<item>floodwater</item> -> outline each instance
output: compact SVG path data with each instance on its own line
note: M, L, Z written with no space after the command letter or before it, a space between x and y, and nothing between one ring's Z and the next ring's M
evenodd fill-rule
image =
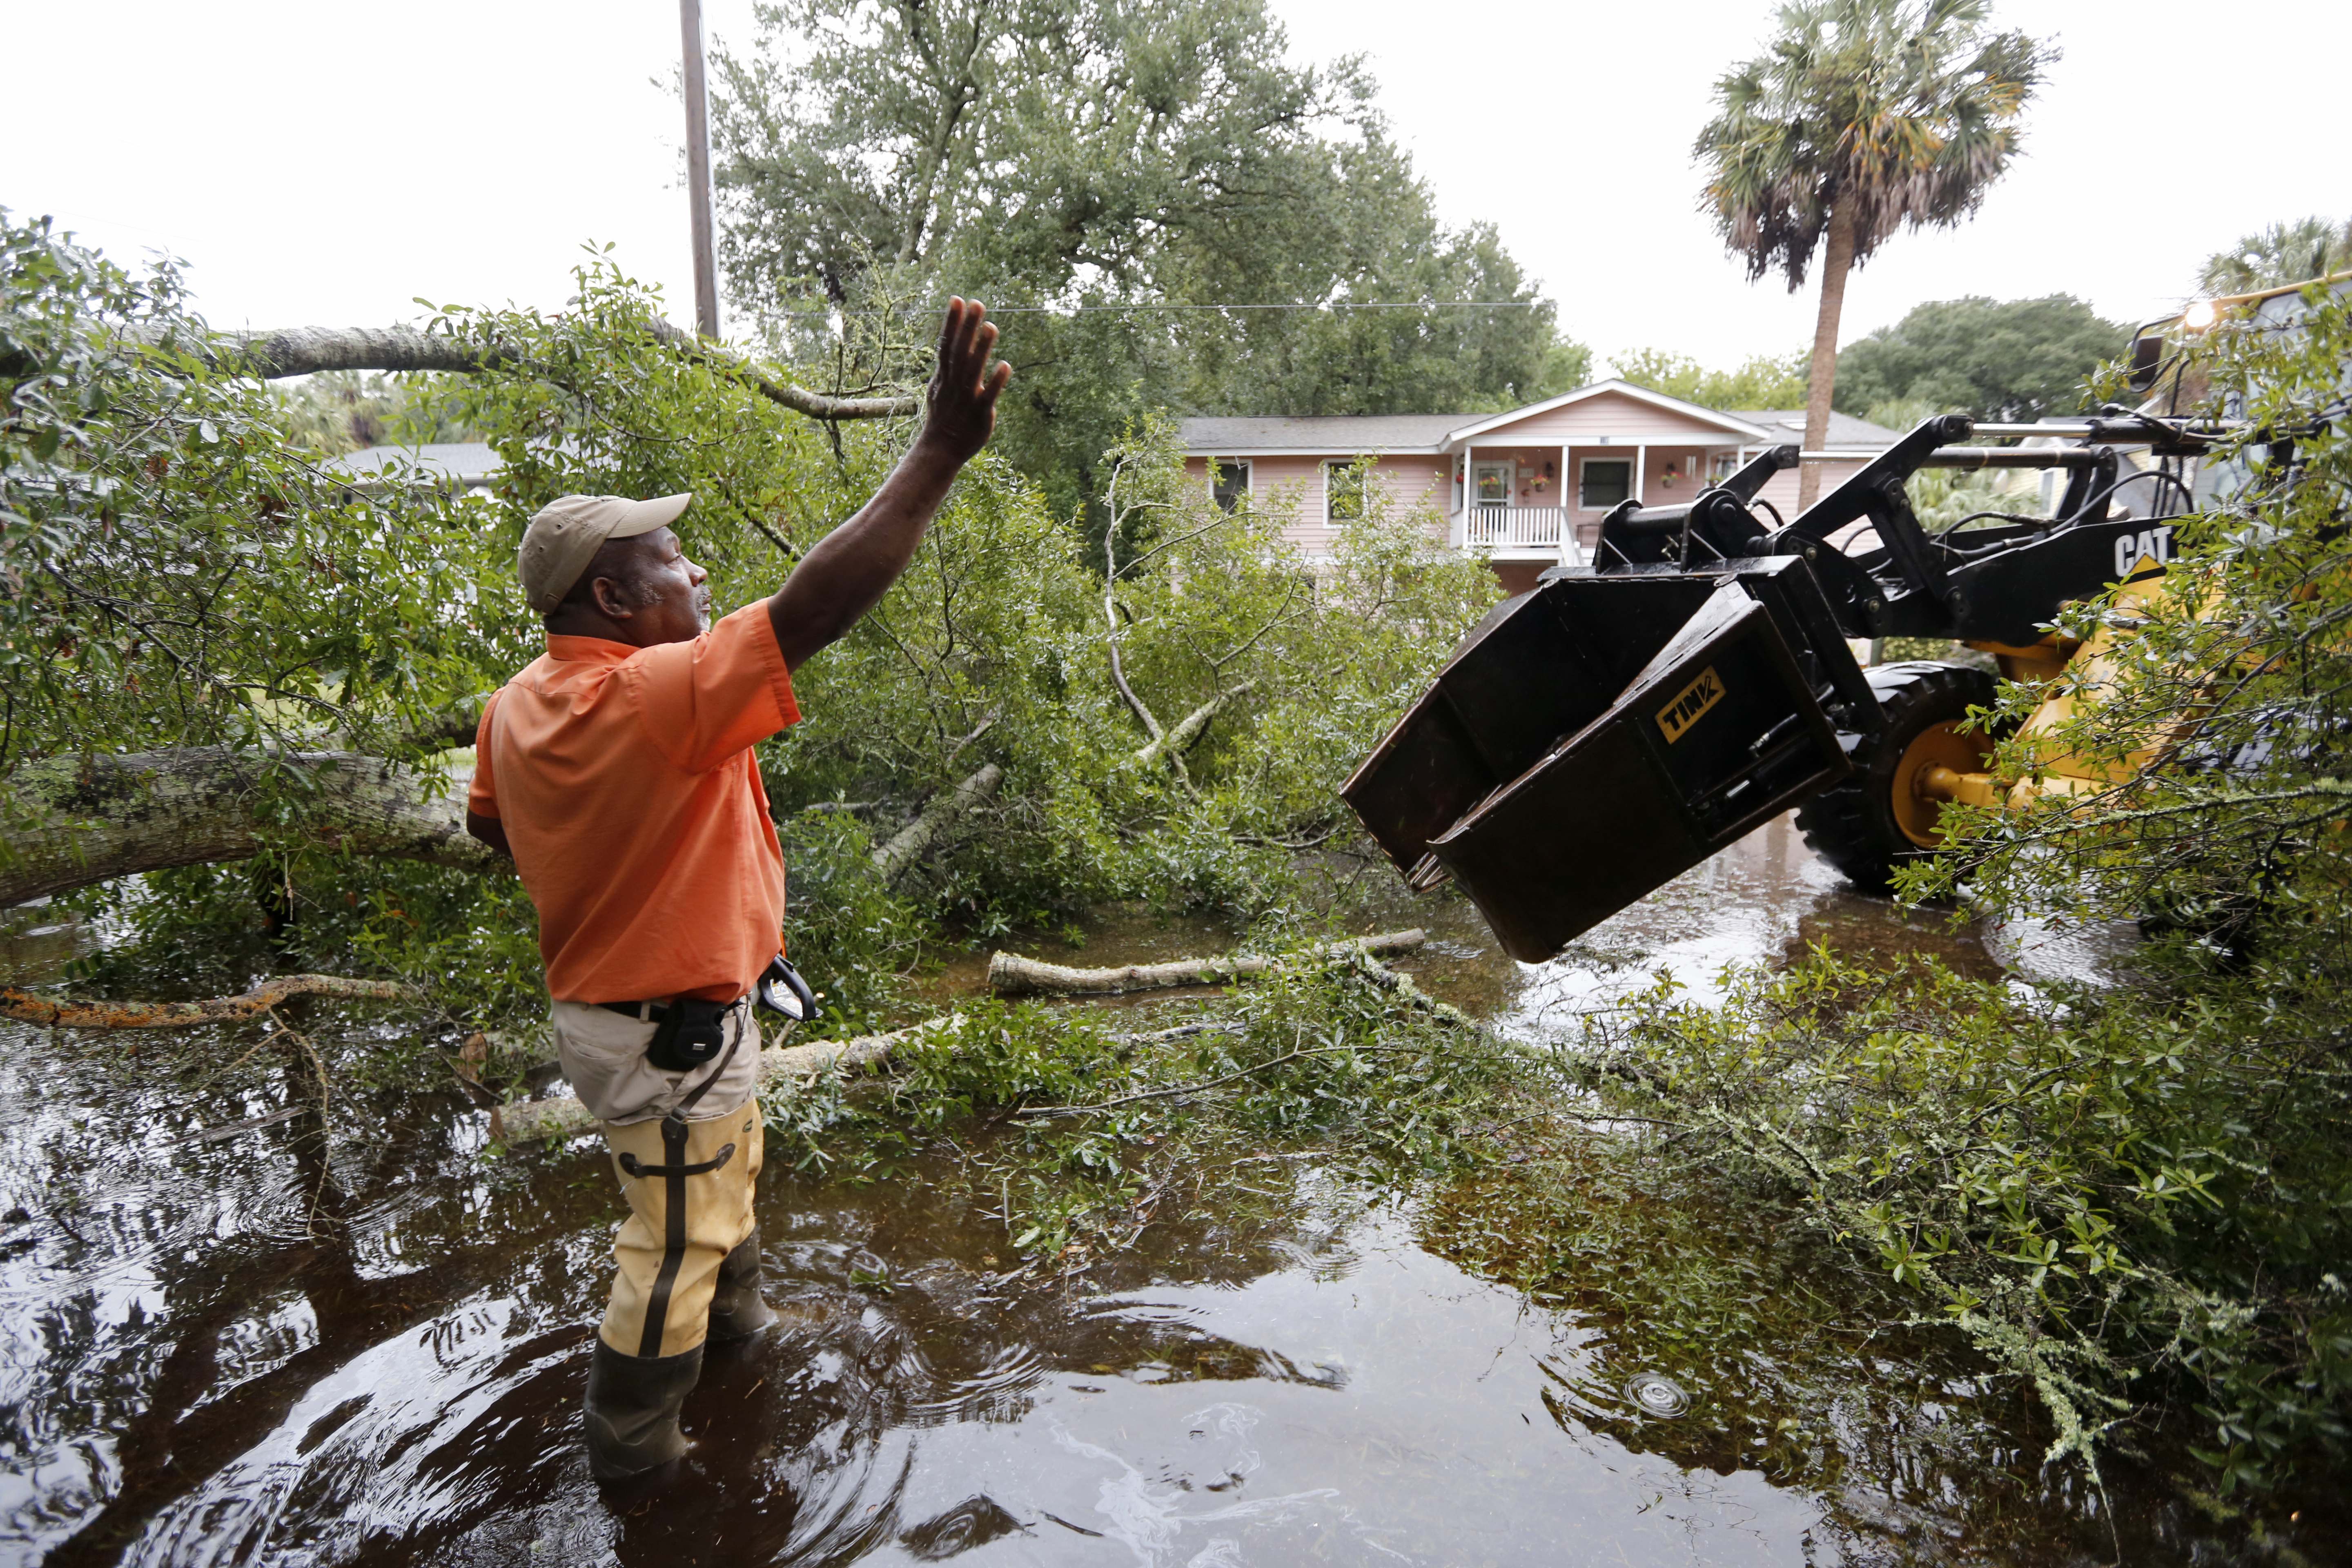
M770 1172L760 1203L775 1331L712 1356L685 1415L698 1449L675 1487L647 1495L601 1494L586 1476L577 1415L619 1200L592 1142L550 1155L486 1160L484 1120L457 1087L343 1088L324 1141L296 1062L275 1091L236 1100L205 1088L205 1067L248 1048L257 1030L125 1040L0 1027L0 1561L90 1563L813 1563L967 1560L976 1564L2053 1563L2269 1561L2170 1500L2179 1489L2118 1468L2109 1507L2035 1465L2047 1432L1948 1340L1896 1328L1901 1305L1801 1232L1689 1175L1680 1194L1626 1189L1596 1150L1589 1207L1539 1214L1507 1173L1409 1200L1350 1184L1306 1152L1276 1151L1200 1174L1197 1200L1154 1219L1131 1250L1066 1279L1013 1276L1001 1217L960 1197L950 1149L869 1186ZM1702 994L1725 962L1786 956L1816 941L1854 952L1930 947L1979 973L1998 969L1974 934L1846 892L1782 821L1606 925L1556 963L1528 970L1499 957L1458 901L1396 907L1435 938L1411 964L1429 987L1528 1037L1549 1032L1664 963ZM1118 916L1095 927L1078 962L1124 963L1202 950L1214 929ZM21 930L0 951L19 984L51 980L80 933ZM365 1038L367 1016L318 1008L303 1027ZM2315 1521L2292 1542L2307 1561L2347 1560ZM950 965L936 988L969 986L974 964Z

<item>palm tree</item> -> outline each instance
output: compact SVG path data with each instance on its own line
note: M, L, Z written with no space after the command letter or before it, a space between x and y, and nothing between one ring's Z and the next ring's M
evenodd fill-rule
M1821 302L1810 367L1805 446L1817 450L1826 440L1843 294L1849 272L1902 226L1954 226L1975 210L2016 152L2021 110L2056 51L2020 32L1990 31L1984 0L1796 0L1780 8L1780 31L1764 56L1734 68L1717 83L1717 113L1698 136L1695 151L1709 172L1701 208L1711 213L1728 249L1747 261L1751 279L1780 270L1793 292L1802 286L1815 250L1822 249ZM1811 505L1819 488L1818 469L1809 465L1801 474L1801 505Z
M2231 295L2290 284L2333 274L2352 266L2352 220L2340 226L2315 215L2292 223L2280 223L2241 239L2235 247L2209 258L2200 274L2200 287L2210 295Z

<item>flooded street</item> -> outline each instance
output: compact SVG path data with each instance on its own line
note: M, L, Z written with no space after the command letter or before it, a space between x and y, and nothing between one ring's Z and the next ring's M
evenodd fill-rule
M457 1083L342 1087L322 1145L309 1078L289 1057L277 1091L236 1103L205 1085L259 1030L149 1037L60 1035L0 1025L1 1560L57 1564L902 1563L964 1556L976 1564L2048 1563L2259 1561L2211 1540L2159 1475L2116 1468L2113 1520L2073 1482L2037 1470L2047 1430L1946 1335L1886 1326L1906 1311L1868 1273L1695 1171L1637 1189L1597 1142L1585 1209L1546 1213L1505 1174L1406 1196L1365 1186L1317 1150L1268 1150L1202 1174L1202 1200L1155 1219L1128 1250L1067 1278L1017 1273L1004 1216L956 1179L985 1134L921 1153L889 1179L863 1185L769 1167L759 1211L776 1329L712 1356L684 1415L698 1449L671 1489L602 1495L588 1479L578 1415L621 1200L592 1139L554 1152L487 1157L488 1119ZM1785 958L1817 942L1848 952L1930 951L1979 975L2001 967L1972 932L1845 891L1783 818L1533 970L1503 959L1459 900L1397 907L1433 940L1407 967L1432 991L1538 1040L1664 964L1703 995L1724 963ZM1125 963L1205 950L1214 928L1119 916L1085 943L1025 947L1056 962ZM53 980L74 931L17 936L5 953L21 984ZM2090 952L2029 933L2000 939L2025 973ZM367 1013L311 1008L297 1026L366 1037ZM982 953L929 982L941 998L975 985ZM2352 1561L2313 1525L2303 1561Z

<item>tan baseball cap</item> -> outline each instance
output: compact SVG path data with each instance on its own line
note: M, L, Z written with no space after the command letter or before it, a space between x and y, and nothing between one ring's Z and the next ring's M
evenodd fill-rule
M518 552L518 570L529 605L543 615L560 606L600 547L609 539L635 537L669 524L684 512L693 499L691 492L643 500L610 496L568 495L558 499L531 517Z

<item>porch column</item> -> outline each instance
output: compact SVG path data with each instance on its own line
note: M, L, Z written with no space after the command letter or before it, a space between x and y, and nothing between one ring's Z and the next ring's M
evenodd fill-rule
M1462 479L1456 521L1457 547L1467 549L1469 526L1475 495L1475 446L1465 445L1462 454L1461 469Z
M1564 441L1559 451L1554 498L1557 511L1559 536L1557 543L1558 564L1564 566L1580 565L1583 560L1576 536L1574 514L1570 505L1570 447Z
M1646 444L1637 444L1633 468L1633 499L1639 504L1645 504L1644 490L1646 462Z

